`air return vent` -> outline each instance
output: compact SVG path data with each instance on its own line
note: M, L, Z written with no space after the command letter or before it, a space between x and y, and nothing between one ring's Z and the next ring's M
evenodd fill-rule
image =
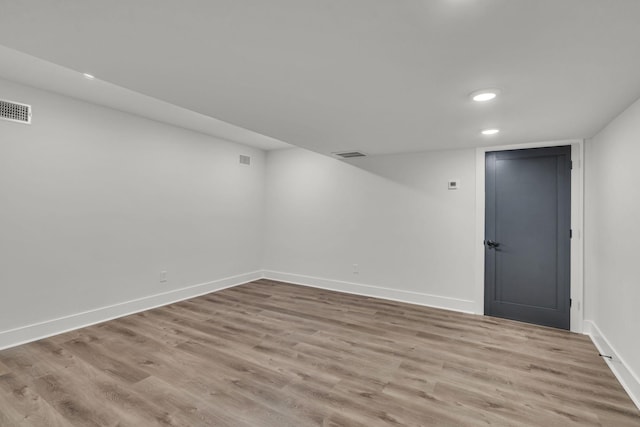
M240 154L239 159L240 164L245 165L250 165L250 160L251 160L250 156L242 155L241 156Z
M0 119L5 120L27 124L31 124L31 106L6 100L0 100Z
M361 157L365 157L367 155L363 153L358 151L347 151L345 152L337 152L331 153L335 156L339 158L346 159Z

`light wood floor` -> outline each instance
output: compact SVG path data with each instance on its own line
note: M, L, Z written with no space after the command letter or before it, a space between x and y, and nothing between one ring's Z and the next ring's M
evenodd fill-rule
M261 280L245 285L72 332L0 352L0 426L144 426L163 425L196 426L428 426L435 425L640 426L640 415L586 336L499 319L464 314Z

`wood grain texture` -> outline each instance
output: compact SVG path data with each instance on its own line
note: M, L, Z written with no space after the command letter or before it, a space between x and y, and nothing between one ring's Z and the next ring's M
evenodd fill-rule
M0 426L326 426L479 426L640 426L640 414L586 336L500 319L465 314L265 280L259 281L100 324L0 352Z

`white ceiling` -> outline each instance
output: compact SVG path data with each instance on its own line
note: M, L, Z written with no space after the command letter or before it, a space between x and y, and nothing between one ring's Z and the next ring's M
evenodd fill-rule
M0 45L0 78L51 91L155 120L188 129L226 140L236 142L266 150L289 148L289 144L222 121L116 85L99 79L91 81L84 78L82 74L69 69ZM15 100L29 103L28 99Z
M106 81L170 103L293 144L324 153L354 149L376 154L590 137L640 96L640 0L623 0L259 0L109 0L0 0L0 44L81 72L89 72ZM499 100L481 105L470 102L468 93L488 86L502 89ZM480 129L498 126L503 132L493 137L480 136Z

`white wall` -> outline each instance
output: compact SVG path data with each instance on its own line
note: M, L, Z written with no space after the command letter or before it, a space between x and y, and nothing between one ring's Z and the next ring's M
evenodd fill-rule
M640 307L640 188L640 170L638 163L640 156L640 101L638 101L612 122L586 145L585 244L585 284L586 318L594 324L597 334L604 339L635 377L637 402L640 406Z
M84 102L0 80L0 98L31 104L34 114L32 126L0 120L0 347L11 343L1 341L3 331L228 277L261 269L264 203L264 152ZM252 156L251 167L239 165L239 153ZM168 283L159 283L160 270L168 271Z
M295 148L268 152L267 165L267 192L265 266L268 276L281 279L462 310L473 311L474 283L475 153L473 149L432 152L420 154L378 156L357 160L357 166L301 149ZM447 190L448 179L461 179L461 189ZM357 264L359 273L354 275L353 264Z

